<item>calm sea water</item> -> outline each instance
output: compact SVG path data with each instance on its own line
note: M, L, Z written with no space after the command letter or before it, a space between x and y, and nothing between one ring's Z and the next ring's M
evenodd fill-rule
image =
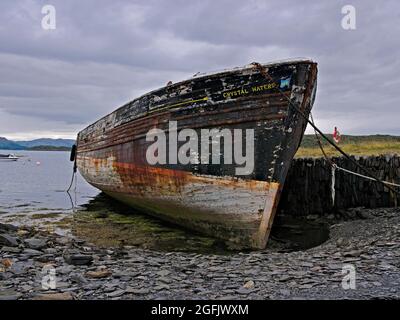
M0 213L8 213L29 212L37 210L68 210L72 208L71 199L65 191L68 187L71 180L73 163L69 161L69 152L35 151L20 151L0 150L0 154L6 154L13 153L22 157L17 161L0 161ZM77 177L76 192L71 192L73 200L78 205L84 204L97 195L99 191L88 184L78 173Z

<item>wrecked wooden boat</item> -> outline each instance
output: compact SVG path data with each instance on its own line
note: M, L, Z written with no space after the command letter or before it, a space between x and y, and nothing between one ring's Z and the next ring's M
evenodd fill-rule
M317 64L308 58L264 64L253 63L243 67L207 74L197 74L193 78L157 89L131 101L79 132L76 147L76 165L84 178L91 184L112 197L158 218L249 248L262 248L266 246L282 189L288 169L301 141L307 122L299 114L297 108L308 116L315 98L317 78Z

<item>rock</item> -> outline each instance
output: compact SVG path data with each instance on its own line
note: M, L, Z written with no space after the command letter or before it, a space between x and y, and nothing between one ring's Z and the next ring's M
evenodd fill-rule
M363 211L359 211L357 214L360 219L364 219L364 220L368 219L372 219L373 217L372 215L368 213Z
M322 269L322 267L320 266L314 266L316 267L312 267L310 270L310 271L317 272L321 271Z
M15 291L11 290L0 290L0 300L15 300L19 299L22 295L19 293Z
M72 241L69 238L65 237L57 237L55 240L56 243L60 245L66 245L70 243Z
M170 286L166 284L160 284L154 287L154 289L158 291L163 290L170 290Z
M62 274L62 275L70 273L73 269L74 267L72 266L67 265L59 267L56 270L57 274Z
M303 262L299 264L301 265L299 266L310 268L314 266L314 264L310 262Z
M196 278L192 280L192 283L204 283L205 280L200 278Z
M86 277L91 278L104 278L108 277L113 274L112 273L110 270L106 269L100 269L102 270L92 271L88 271L85 275Z
M284 296L289 296L290 294L290 290L284 289L282 289L278 292Z
M43 254L42 252L34 249L24 249L23 251L23 255L24 254L31 257L35 256L39 256Z
M336 240L336 244L338 247L342 247L345 243L344 244L344 239L343 238L339 238Z
M10 269L11 272L16 275L21 275L25 273L31 266L32 268L33 263L29 261L27 262L19 262L21 261L14 263Z
M290 280L294 278L292 276L284 275L277 280L280 282L285 282Z
M140 289L136 289L131 287L127 287L125 291L126 293L130 293L139 295L143 294L144 295L150 293L150 290L144 288Z
M348 218L352 219L356 218L357 212L354 210L348 210L346 213Z
M36 258L36 260L40 262L45 263L52 261L54 261L54 255L50 254L44 254L46 255L42 255Z
M254 288L255 284L254 281L250 280L251 281L247 281L243 286L243 288L247 289L251 289Z
M58 250L57 252L57 249L53 248L47 248L42 251L46 254L57 254Z
M23 237L27 235L28 233L29 235L29 231L22 229L18 229L17 234L18 236Z
M47 241L43 239L35 238L29 238L24 241L25 243L29 248L39 250L45 247L46 247L46 245Z
M236 293L241 294L246 294L246 295L252 292L253 290L242 287L240 288L237 290L236 289Z
M73 265L88 265L92 263L93 259L93 257L89 255L81 254L68 254L64 256L64 261L65 259L66 263Z
M29 285L23 285L20 287L21 291L25 292L29 292L29 291L33 290L33 287Z
M119 286L119 282L107 282L105 286L104 287L103 291L106 292L112 292L116 290Z
M127 291L124 290L117 290L109 293L107 293L107 296L112 298L121 296L122 295Z
M167 270L161 270L157 272L156 273L156 274L162 277L169 275L171 272Z
M93 282L89 283L83 286L84 289L87 290L96 290L100 288L101 287L101 283L97 282L91 283Z
M391 246L389 247L394 246L395 246L399 244L398 242L387 242L383 244L386 246Z
M63 293L49 293L36 295L36 296L31 299L33 300L73 300L73 295L69 292L65 292Z
M350 251L343 253L343 256L346 257L357 257L361 255L363 251L361 250L353 250L351 251Z
M20 253L21 251L22 250L16 247L3 246L1 249L2 252L15 253Z
M76 283L80 284L84 284L88 283L88 280L80 274L76 273L74 273L70 275L70 280Z
M11 236L7 234L0 234L0 245L4 246L17 247L18 245L18 238Z
M58 281L57 280L56 285L57 290L61 290L63 289L70 288L70 283L68 282L62 281Z
M13 263L12 260L11 260L7 258L1 260L1 264L7 269L11 267Z
M299 289L310 289L316 285L314 284L302 284L304 285L300 285Z
M0 223L0 231L5 232L16 232L18 229L19 228L15 226L10 224L6 224Z
M298 278L302 278L306 276L307 276L307 272L303 271L290 271L289 273L290 275L295 277Z
M169 284L172 283L172 279L165 277L161 277L157 279L158 281Z

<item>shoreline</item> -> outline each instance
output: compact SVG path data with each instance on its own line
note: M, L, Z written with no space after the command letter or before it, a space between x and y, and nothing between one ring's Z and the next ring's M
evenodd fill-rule
M55 299L59 300L84 299L230 299L400 299L400 210L392 208L363 209L363 219L336 220L331 222L329 239L320 245L303 251L280 252L279 248L226 255L205 254L182 252L160 252L121 245L115 248L103 248L90 244L84 240L38 230L30 227L15 227L0 223L0 299ZM356 289L344 290L341 285L343 277L342 268L343 264L352 264L356 271ZM42 284L44 268L54 268L56 277L56 289L43 290ZM354 212L350 210L347 217L355 217Z

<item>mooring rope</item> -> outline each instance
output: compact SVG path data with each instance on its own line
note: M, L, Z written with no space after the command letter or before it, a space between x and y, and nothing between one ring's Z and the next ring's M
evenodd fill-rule
M332 165L331 168L331 192L332 202L332 206L336 205L335 204L335 175L336 167Z
M76 146L75 144L72 148L71 153L70 160L75 162L74 163L73 166L73 170L71 179L70 184L66 191L69 197L73 211L75 211L76 204L77 202L76 198L77 182L77 174L76 176L77 171L76 152ZM75 181L75 186L73 192L74 192L75 204L70 193L70 191L73 185L74 181Z
M334 162L332 166L336 169L343 171L347 173L355 175L369 180L376 181L377 181L376 179L353 171L337 166ZM395 183L386 181L382 181L384 184L389 185L396 187L400 187L400 184Z
M314 130L315 135L319 146L327 162L330 164L331 168L331 188L332 204L334 207L335 201L335 176L336 170L340 170L347 173L355 175L362 178L368 179L373 181L377 181L376 179L344 168L340 167L329 158L326 154L316 130ZM384 184L389 185L396 187L400 187L400 184L398 184L391 182L381 180ZM310 116L311 120L315 126L312 114L310 111Z
M314 128L314 133L318 143L320 149L324 157L327 162L331 167L331 190L332 206L336 205L335 204L335 184L336 174L335 176L337 166L335 164L326 154L321 141L316 130ZM312 113L310 110L310 118L313 124L315 125Z
M69 187L67 188L66 192L69 192L71 190L73 183L75 179L76 173L76 171L73 171Z
M74 162L73 165L73 170L70 184L66 191L68 193L70 190L73 184L75 177L76 177L77 167L76 155L77 145L74 144L72 147L71 151L70 160ZM76 185L75 188L76 190Z

